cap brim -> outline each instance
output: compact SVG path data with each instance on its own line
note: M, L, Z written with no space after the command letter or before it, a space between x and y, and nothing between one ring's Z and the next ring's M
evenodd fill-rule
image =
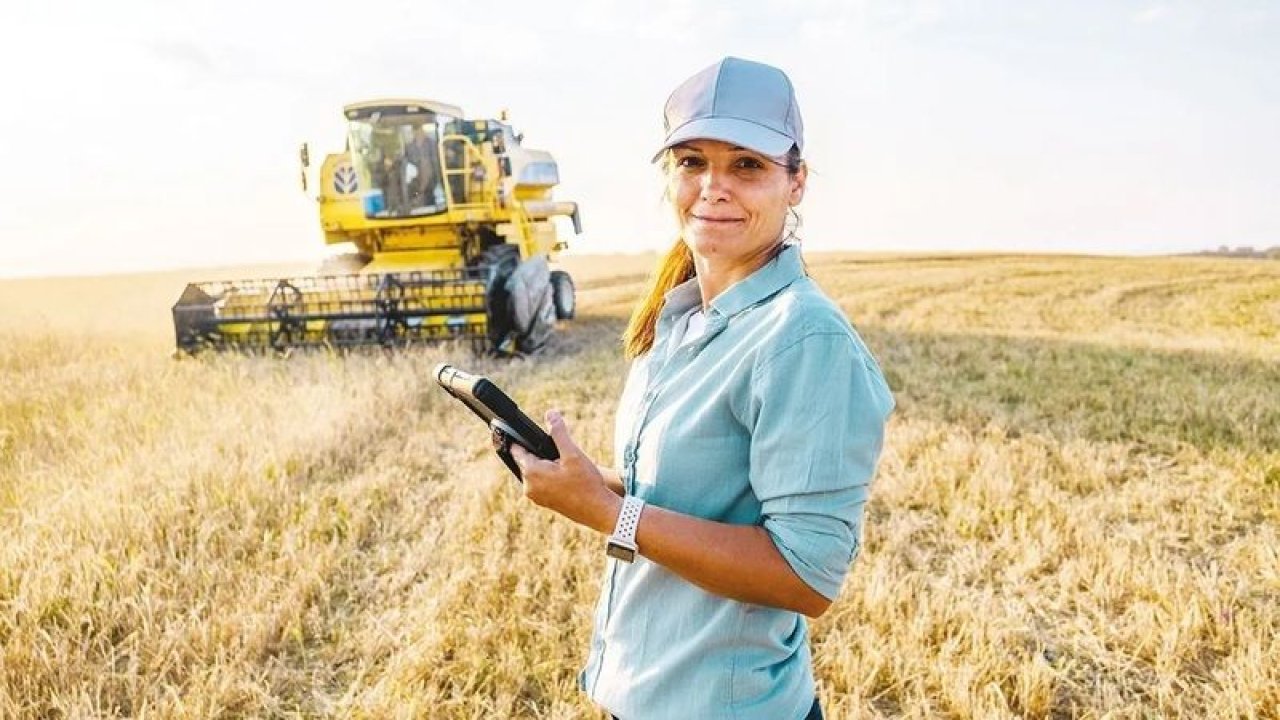
M665 151L683 142L700 139L716 140L728 143L773 157L784 156L796 142L789 137L753 122L734 118L720 118L702 118L691 121L679 127L668 136L664 144L653 157L652 162L657 162Z

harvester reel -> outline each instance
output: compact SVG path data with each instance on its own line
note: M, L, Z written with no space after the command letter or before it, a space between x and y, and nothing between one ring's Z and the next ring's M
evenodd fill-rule
M398 331L406 325L402 312L402 306L405 295L405 287L393 276L388 274L383 276L377 289L375 303L382 319L379 324L378 333L381 344L389 347L395 343L400 333Z
M490 314L488 289L494 286L488 269L466 268L240 281L219 281L189 284L173 311L178 348L193 353L203 349L280 350L304 347L336 349L368 345L399 346L462 337L486 341L482 316ZM507 272L519 261L511 257Z
M279 351L289 349L305 332L304 321L297 317L305 312L305 304L302 292L296 287L285 280L280 280L269 298L267 307L270 315L275 321L271 330L270 341L272 347Z

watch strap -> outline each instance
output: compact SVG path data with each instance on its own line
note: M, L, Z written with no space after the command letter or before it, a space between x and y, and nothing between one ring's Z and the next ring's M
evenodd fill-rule
M613 534L608 538L607 547L607 554L625 562L632 562L638 550L635 539L639 520L645 505L644 500L632 495L623 496L623 502Z

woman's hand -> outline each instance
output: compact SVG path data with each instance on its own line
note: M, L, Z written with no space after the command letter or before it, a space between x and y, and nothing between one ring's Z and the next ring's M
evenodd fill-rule
M828 608L831 601L814 591L791 569L764 528L757 525L729 525L648 505L641 516L636 538L642 556L663 566L709 592L736 600L797 611L816 618ZM577 448L559 411L547 412L550 433L562 457L556 461L542 460L513 443L511 452L523 475L525 495L533 502L606 535L613 533L623 500L610 486L595 463Z
M583 453L573 440L561 414L553 409L546 416L551 435L560 454L559 461L548 461L537 457L513 442L511 453L523 476L524 495L534 503L558 513L573 521L608 535L612 531L621 507L621 499L607 484L597 465Z

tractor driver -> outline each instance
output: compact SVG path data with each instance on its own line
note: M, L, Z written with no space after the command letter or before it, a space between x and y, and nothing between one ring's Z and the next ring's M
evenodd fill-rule
M382 190L389 214L397 216L406 214L408 206L405 184L405 146L398 126L378 124L373 128L371 140L372 154L371 170L374 187Z
M416 174L409 183L408 192L409 205L415 208L436 205L436 191L439 185L440 175L438 148L434 137L425 123L416 127L412 138L405 151L406 160L414 166Z

